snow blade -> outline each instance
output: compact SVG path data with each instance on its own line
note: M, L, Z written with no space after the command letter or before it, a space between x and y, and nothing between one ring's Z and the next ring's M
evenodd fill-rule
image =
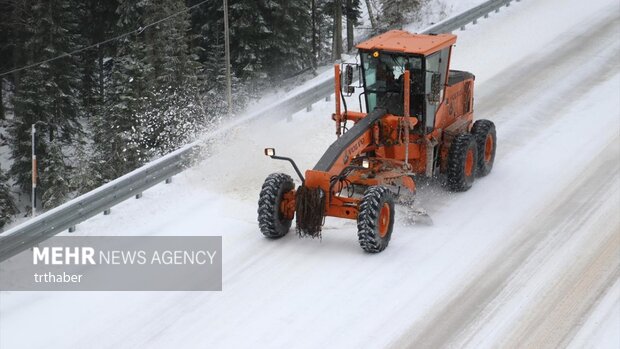
M416 224L420 224L430 226L434 224L432 219L425 209L421 208L404 206L404 215L406 223L411 225Z

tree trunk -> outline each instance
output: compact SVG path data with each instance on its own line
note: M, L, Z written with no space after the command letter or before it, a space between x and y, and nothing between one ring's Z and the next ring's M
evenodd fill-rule
M3 93L3 84L4 80L1 76L0 79L0 120L4 120L5 118L4 102Z
M312 0L311 4L311 8L312 14L311 12L312 28L312 36L311 40L312 50L312 66L314 69L317 67L318 63L317 59L318 55L317 42L317 36L316 15L317 9L316 4L316 0Z
M336 61L341 59L342 51L343 51L342 44L342 0L337 0L334 2L335 12L334 16L333 37L332 60Z
M98 74L99 100L100 104L102 104L104 100L105 87L104 84L104 66L103 57L104 53L100 45L99 45L97 49L98 49L98 62L99 70Z
M367 9L373 32L375 32L377 28L376 20L374 17L371 4L371 0L365 0Z
M352 13L352 0L346 0L346 4L347 14L346 12L347 20L347 51L350 52L354 49L354 22L352 18L351 19Z

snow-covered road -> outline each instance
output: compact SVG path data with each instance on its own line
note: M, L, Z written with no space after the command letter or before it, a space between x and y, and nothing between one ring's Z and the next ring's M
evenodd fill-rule
M364 254L357 244L355 221L327 219L322 241L297 238L293 232L276 242L261 238L256 221L256 199L263 180L271 171L292 172L288 165L260 156L264 146L275 146L280 153L293 156L302 168L311 167L334 138L330 103L316 103L313 111L294 114L292 122L257 121L231 131L213 145L212 154L203 164L177 177L171 185L154 187L140 200L127 201L112 209L112 215L93 218L77 227L80 235L223 235L223 292L44 293L4 292L0 296L0 348L258 347L314 348L409 347L531 348L552 347L620 348L620 219L617 212L620 207L620 8L615 0L548 0L520 2L459 34L452 68L476 72L476 117L494 120L498 131L498 150L494 171L465 193L448 193L436 183L424 183L419 190L419 203L433 216L434 226L409 223L401 210L389 248L377 255Z

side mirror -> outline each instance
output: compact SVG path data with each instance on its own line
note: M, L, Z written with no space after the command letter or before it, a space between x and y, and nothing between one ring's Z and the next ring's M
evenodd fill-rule
M267 156L271 157L275 156L275 148L265 148L264 150L264 154Z
M346 65L344 73L344 84L347 86L351 85L353 81L353 69L352 65Z

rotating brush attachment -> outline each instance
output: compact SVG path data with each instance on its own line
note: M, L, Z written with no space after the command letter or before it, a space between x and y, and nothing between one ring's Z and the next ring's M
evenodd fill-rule
M324 191L320 188L309 188L303 185L298 188L296 195L296 229L299 236L304 237L321 238L321 232L324 221L325 201L325 196Z

